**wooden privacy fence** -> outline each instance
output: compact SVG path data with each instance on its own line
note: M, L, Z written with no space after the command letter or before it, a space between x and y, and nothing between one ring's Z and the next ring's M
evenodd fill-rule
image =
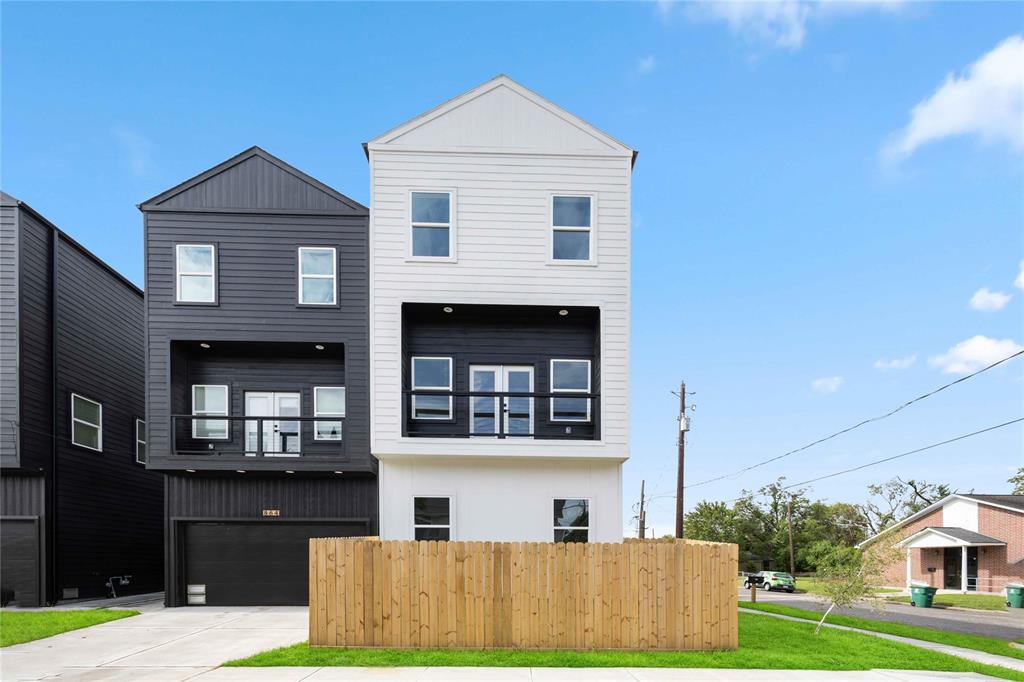
M738 645L737 592L737 545L688 541L653 541L618 544L389 541L346 538L310 539L309 585L310 603L309 641L311 646L430 648L627 649L645 650L728 649Z

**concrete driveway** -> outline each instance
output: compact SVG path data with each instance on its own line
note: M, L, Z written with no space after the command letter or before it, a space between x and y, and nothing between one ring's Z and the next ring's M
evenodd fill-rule
M7 680L185 680L212 669L229 660L248 656L258 652L303 641L307 638L308 616L307 607L195 607L172 609L153 606L145 609L141 615L6 648L0 654L0 679Z
M1015 609L1003 612L959 609L920 609L904 604L880 600L873 605L862 604L832 612L875 620L922 626L944 631L981 635L999 639L1012 640L1024 637L1024 609ZM823 613L829 605L824 599L804 593L792 594L757 590L757 603L774 603ZM739 599L746 601L750 599L749 590L739 589Z

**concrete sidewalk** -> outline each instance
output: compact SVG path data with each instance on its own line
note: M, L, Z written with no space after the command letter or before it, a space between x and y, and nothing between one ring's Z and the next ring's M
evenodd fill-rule
M979 663L1004 667L1024 673L1024 660L992 654L976 650L942 644L916 639L840 625L833 624L826 622L822 627L847 631L894 641L970 660ZM740 612L771 617L806 624L815 625L815 621L746 608L739 608Z

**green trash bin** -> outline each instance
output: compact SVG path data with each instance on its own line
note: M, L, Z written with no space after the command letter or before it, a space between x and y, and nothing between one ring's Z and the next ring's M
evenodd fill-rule
M1006 588L1007 598L1007 606L1011 608L1024 608L1024 585L1016 584L1007 584Z
M913 607L931 608L933 604L933 600L938 588L922 585L912 585L910 589L911 591L911 603Z

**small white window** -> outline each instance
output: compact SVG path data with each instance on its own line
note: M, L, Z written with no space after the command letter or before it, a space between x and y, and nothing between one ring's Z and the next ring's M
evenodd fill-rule
M414 540L440 540L447 541L451 539L451 497L414 497Z
M591 393L591 360L552 359L550 383L552 393ZM591 418L591 398L552 397L551 402L550 417L551 421L572 422L589 422Z
M449 259L452 255L451 192L425 192L413 191L410 198L411 226L411 256L417 257Z
M344 418L346 409L346 387L314 387L314 417L331 417ZM318 421L314 423L314 440L321 441L342 441L342 420L334 421Z
M593 219L592 206L592 198L588 196L556 196L552 197L551 215L552 219L552 260L560 261L593 262L592 226Z
M135 454L136 462L142 464L146 464L147 453L146 449L147 445L146 440L146 421L139 419L135 419Z
M414 391L427 391L450 392L452 388L452 359L448 357L412 357L412 387ZM414 395L412 402L413 418L423 420L450 420L452 416L452 397L448 395Z
M336 249L332 247L300 247L298 251L299 269L299 303L305 305L335 305L337 298L337 260Z
M72 423L72 444L102 453L102 404L79 395L72 393L71 417Z
M215 247L211 245L177 244L176 249L176 301L187 303L216 303L216 266Z
M192 414L196 416L225 416L229 415L228 406L228 387L224 385L192 385ZM228 439L228 420L194 419L192 423L192 437L198 439Z
M578 499L555 499L553 512L554 534L553 538L555 542L589 542L589 500L577 498Z

